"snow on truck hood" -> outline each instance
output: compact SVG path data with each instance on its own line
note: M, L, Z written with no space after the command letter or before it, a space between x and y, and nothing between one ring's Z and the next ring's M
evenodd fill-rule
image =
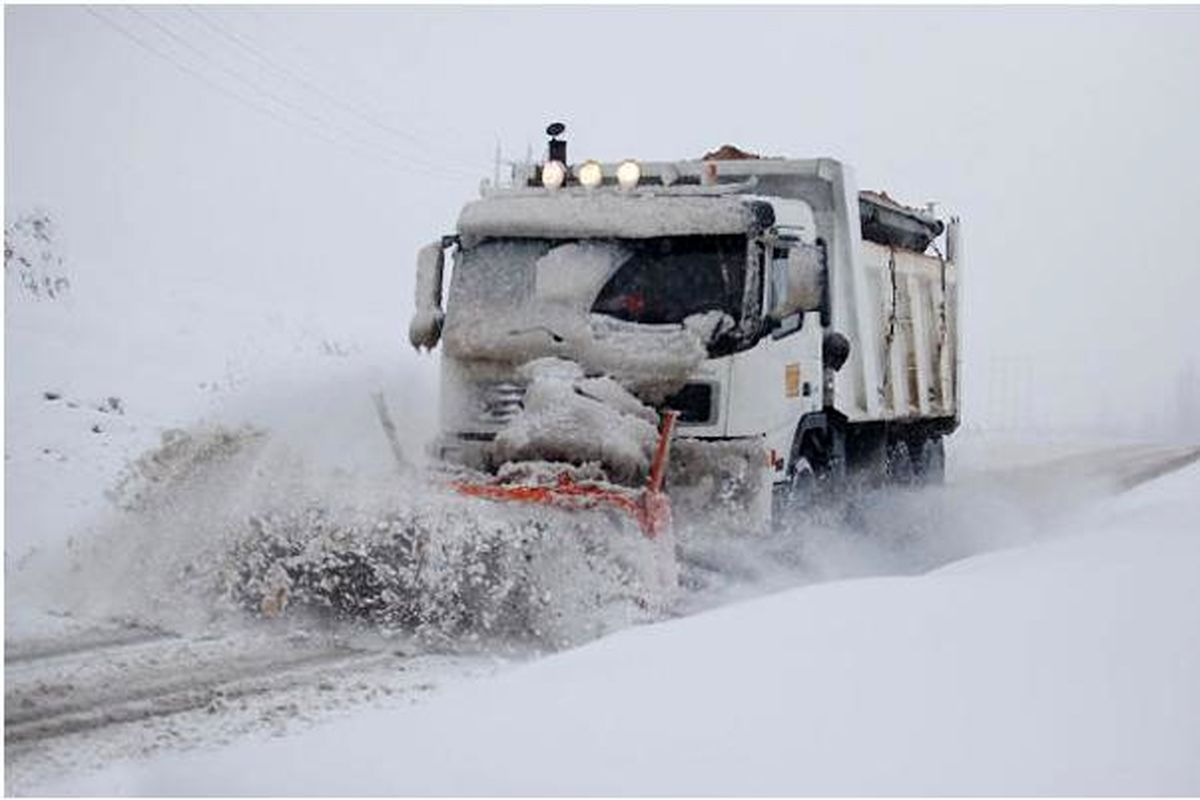
M762 230L774 223L774 213L770 204L760 200L729 196L671 197L640 194L617 194L607 193L571 194L561 192L537 193L490 197L470 203L461 211L457 228L460 235L467 238L499 237L580 238L645 238L697 234L740 234Z
M488 317L475 320L469 325L447 326L444 339L447 356L465 364L481 360L518 365L541 358L552 357L575 361L591 374L609 375L642 399L657 403L680 388L698 364L707 357L707 345L717 331L732 326L732 319L718 310L689 316L682 324L654 325L635 324L549 302L514 311L500 310Z

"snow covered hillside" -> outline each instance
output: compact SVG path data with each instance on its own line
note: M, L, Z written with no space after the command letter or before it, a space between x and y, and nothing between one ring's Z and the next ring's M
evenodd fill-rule
M1050 541L966 560L922 576L870 578L792 590L677 621L634 629L501 675L447 691L420 707L370 713L295 736L117 766L91 777L45 784L43 791L90 794L695 794L1192 794L1200 791L1200 590L1194 571L1200 559L1200 466L1192 466L1075 515Z

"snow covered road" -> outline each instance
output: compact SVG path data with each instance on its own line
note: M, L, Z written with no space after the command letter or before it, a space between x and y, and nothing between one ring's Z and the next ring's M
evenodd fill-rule
M250 695L286 689L298 674L367 661L394 660L394 655L333 646L306 646L277 641L253 642L241 637L191 641L167 634L117 637L65 652L58 646L52 654L6 659L6 745L9 750L28 748L48 739L112 725L181 713Z
M414 654L384 642L242 631L206 641L129 629L110 640L76 630L63 640L7 642L6 735L9 791L95 793L729 793L1059 791L1154 791L1161 786L1196 786L1172 748L1196 743L1194 690L1177 670L1197 656L1187 640L1174 649L1176 661L1163 664L1163 627L1143 624L1151 611L1165 619L1199 605L1177 573L1196 561L1194 490L1200 485L1196 448L1124 447L1005 467L971 469L969 458L950 492L971 492L980 480L1007 487L1039 511L1042 543L992 556L978 556L917 577L835 581L620 634L504 675L493 659ZM1139 756L1104 753L1125 772L1101 771L1084 783L1086 761L1123 732L1112 728L1114 713L1157 736L1165 724L1177 739L1161 751L1170 769L1158 774ZM1058 781L1048 762L1003 771L993 761L1024 747L1019 708L1030 728L1058 729L1070 746L1065 763L1078 762ZM365 759L380 734L381 725L414 755L404 768L371 766ZM1094 671L1126 637L1139 655L1129 677ZM1146 719L1140 719L1129 680L1142 681L1149 671L1165 677ZM546 765L504 766L529 758L521 741L555 754ZM742 594L701 598L696 610L778 587L760 582ZM1123 584L1139 596L1130 609L1115 605L1111 592ZM473 766L452 768L438 752L452 744ZM501 747L487 744L489 725L514 728ZM1002 715L1000 731L982 734L972 719ZM208 755L169 755L233 740L236 744ZM326 752L339 751L356 769L330 770ZM851 768L848 755L865 746L873 766ZM1164 685L1185 693L1171 719ZM954 757L936 775L928 762L938 750ZM933 743L917 753L906 725ZM802 772L778 768L793 758L808 764ZM1062 702L1088 729L1075 732ZM312 772L273 767L292 762L311 765ZM263 745L263 736L285 732L292 737ZM560 735L581 745L564 753ZM757 768L733 769L734 756ZM587 752L615 769L598 769Z
M237 746L112 766L101 773L40 785L53 793L233 794L1174 794L1200 791L1200 682L1200 589L1193 578L1200 555L1200 467L1193 465L1090 508L1048 542L966 560L925 575L835 582L785 592L676 621L633 629L490 679L451 689L412 709L371 711L285 739L244 741Z
M494 658L421 653L402 642L377 637L246 629L200 638L134 627L92 628L51 640L9 643L5 666L5 754L9 792L20 791L31 780L96 768L120 759L140 758L164 748L174 750L208 746L256 731L283 732L314 719L331 719L355 707L407 703L454 681L496 672L501 662Z

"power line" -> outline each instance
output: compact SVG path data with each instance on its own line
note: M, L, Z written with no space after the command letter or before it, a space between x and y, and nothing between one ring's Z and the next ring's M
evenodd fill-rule
M359 89L357 106L371 110L377 118L387 113L383 105L371 101L376 95L374 88L360 78L356 78L352 72L340 68L341 64L326 51L316 50L297 42L294 36L290 37L277 23L278 16L270 17L262 9L268 7L258 7L247 5L236 8L239 16L248 16L258 21L256 29L261 31L264 26L276 33L275 39L293 53L300 56L301 63L307 63L315 58L323 63L312 69L309 74L327 75L332 72L337 74L341 82L351 84ZM443 134L457 135L458 129L438 126ZM449 140L445 138L437 138L436 134L432 133L435 143L440 143L444 147L448 146ZM462 154L464 150L458 148L455 152Z
M434 149L430 144L414 134L396 127L380 120L334 94L328 92L304 76L273 59L242 36L218 22L211 16L190 5L183 8L209 29L282 77L294 81L316 95L330 102L353 115L372 127L426 151Z
M249 100L194 68L173 58L170 54L159 49L126 27L91 7L84 6L84 10L100 22L140 48L205 84L222 95L285 126L314 137L326 143L343 148L359 157L374 163L381 163L403 171L413 171L412 166L389 159L381 159L309 126L301 125L269 108ZM443 173L431 173L432 177L449 179L453 177Z
M361 147L369 150L375 147L373 143L361 139L352 132L329 123L303 107L260 86L240 73L220 63L188 40L140 9L126 5L127 9L144 20L171 39L197 55L201 60L212 64L235 80L246 85L262 96L320 125L326 125ZM439 171L439 166L412 159L405 158L412 166L425 171ZM451 168L455 171L462 171L457 168Z
M345 143L330 137L318 130L296 124L291 120L266 107L253 102L213 80L203 73L184 63L178 61L168 54L160 50L127 28L90 7L82 8L103 24L115 31L142 49L168 62L181 71L190 75L226 97L252 110L286 126L313 136L328 144L345 147ZM377 159L352 147L349 151L374 163L382 163ZM404 167L391 161L390 166Z

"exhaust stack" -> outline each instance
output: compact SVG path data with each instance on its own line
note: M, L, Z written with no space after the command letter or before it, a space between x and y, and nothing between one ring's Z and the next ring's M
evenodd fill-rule
M547 135L551 137L548 144L548 161L557 161L565 166L567 165L567 142L558 138L565 130L565 125L560 122L554 122L549 125L546 130Z

